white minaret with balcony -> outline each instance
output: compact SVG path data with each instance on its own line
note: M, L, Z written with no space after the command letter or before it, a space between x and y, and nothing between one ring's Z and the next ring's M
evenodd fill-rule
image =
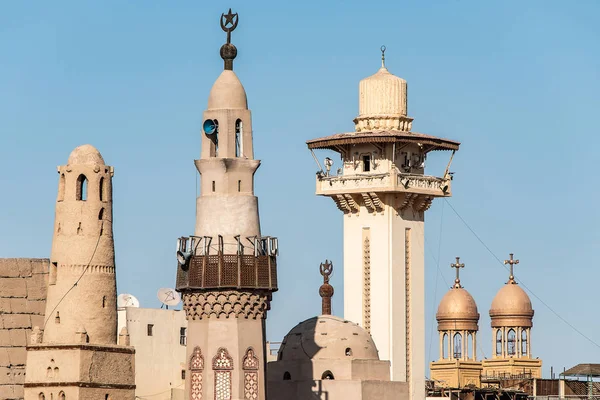
M413 119L407 116L407 81L391 74L385 66L382 47L382 65L378 72L360 82L359 114L355 121L355 132L338 134L308 141L308 149L328 149L340 153L342 166L336 175L330 174L332 160L326 160L327 172L318 171L316 194L331 197L344 215L344 318L361 324L372 336L379 350L380 359L391 361L391 380L408 382L412 400L425 398L424 373L425 369L424 294L424 215L435 197L449 197L451 193L451 177L447 167L442 177L424 175L426 154L434 150L457 150L460 146L457 142L411 131Z

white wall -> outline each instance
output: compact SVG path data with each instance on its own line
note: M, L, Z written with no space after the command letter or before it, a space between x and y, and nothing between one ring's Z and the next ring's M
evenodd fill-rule
M171 389L184 389L184 381L180 372L185 368L186 346L180 344L180 328L187 328L187 322L184 311L175 310L140 308L127 307L118 310L118 332L126 325L130 335L131 345L135 347L136 395L138 399L159 400L171 400ZM152 336L148 336L148 324L154 324Z

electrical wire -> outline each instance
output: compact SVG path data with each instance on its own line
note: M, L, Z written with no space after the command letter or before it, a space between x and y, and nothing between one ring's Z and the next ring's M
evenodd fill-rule
M520 279L515 279L541 303L549 310L558 318L582 337L584 338L596 347L600 348L600 345L594 341L570 323L538 296ZM483 241L477 234L462 217L452 205L446 198L444 198L445 202L449 205L454 212L463 223L475 237L484 247L498 262L501 265L508 271L510 270L506 266L493 252Z
M82 273L72 286L67 291L48 315L44 323L43 330L44 330L50 318L54 312L62 302L65 298L77 285L89 268L98 248L100 240L102 236L103 227L104 223L103 219L100 229L100 234L98 235L98 239L95 246L91 257L86 267Z

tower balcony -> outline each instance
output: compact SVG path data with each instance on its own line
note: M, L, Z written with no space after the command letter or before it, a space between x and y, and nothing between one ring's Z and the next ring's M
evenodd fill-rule
M402 173L397 171L375 174L371 173L367 174L344 175L330 176L320 173L317 174L316 181L316 195L333 196L344 194L377 193L407 193L437 197L451 197L451 184L452 176L448 174L446 177L442 178L426 175Z
M253 289L264 290L273 292L278 290L277 281L277 264L276 260L278 252L277 238L271 237L255 237L247 238L254 248L249 255L245 250L238 235L238 251L232 254L225 250L222 236L218 235L215 240L216 244L211 246L212 236L199 236L183 237L178 240L178 264L176 287L177 291L228 289Z

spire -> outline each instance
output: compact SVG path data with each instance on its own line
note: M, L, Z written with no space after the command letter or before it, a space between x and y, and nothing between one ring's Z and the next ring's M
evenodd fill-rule
M386 46L384 45L382 45L380 49L382 54L381 57L382 64L381 68L385 69L385 56Z
M224 70L233 70L233 61L237 55L237 50L235 46L231 42L231 32L235 30L238 24L239 20L237 13L233 14L230 7L228 14L222 14L220 22L222 28L227 34L227 43L221 47L220 52L221 57L224 61Z
M456 257L456 263L452 263L451 266L452 268L456 268L456 274L455 283L453 287L454 288L462 288L461 283L460 285L459 269L465 267L465 265L464 263L460 263L460 257Z
M510 252L509 256L509 260L504 260L504 265L509 264L510 266L510 274L508 283L512 284L516 284L516 282L514 278L514 268L513 270L514 265L519 264L519 260L514 260L513 258L514 254Z
M320 272L323 277L323 283L319 290L319 294L322 298L322 315L331 315L331 299L334 293L334 289L329 283L329 278L333 271L333 264L328 260L324 261L326 262L320 264Z

